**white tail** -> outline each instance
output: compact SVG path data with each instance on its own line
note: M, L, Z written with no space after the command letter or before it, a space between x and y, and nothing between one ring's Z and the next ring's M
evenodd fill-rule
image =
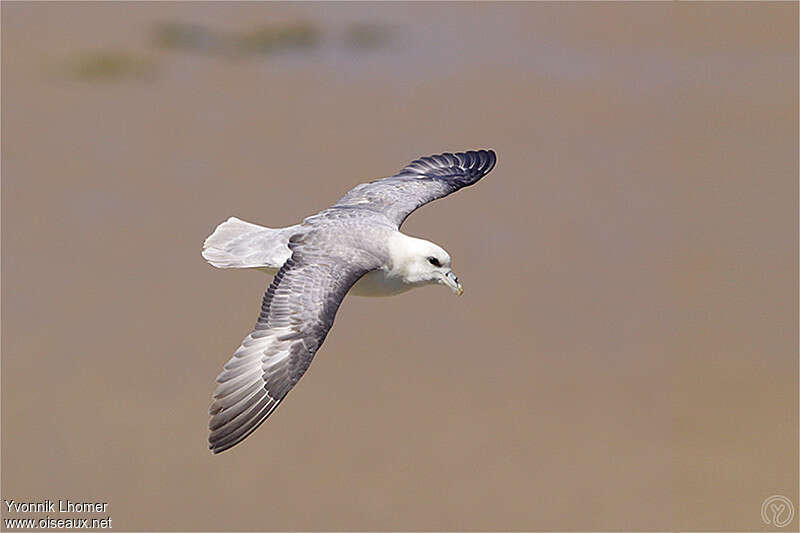
M294 233L296 226L276 229L268 228L232 217L218 225L214 232L204 241L202 256L212 265L219 268L265 268L271 270L280 268L291 254L287 244L290 236Z

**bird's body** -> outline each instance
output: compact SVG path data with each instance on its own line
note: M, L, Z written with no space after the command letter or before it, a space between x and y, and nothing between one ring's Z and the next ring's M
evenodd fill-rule
M396 175L357 186L331 207L307 218L297 225L278 229L267 228L232 218L219 225L204 243L203 256L215 267L260 269L275 276L266 292L255 329L247 336L217 379L218 384L210 411L210 448L216 453L226 450L244 439L265 420L304 373L332 325L337 310L345 294L368 296L391 296L427 284L444 284L460 295L462 286L450 269L450 256L436 244L400 233L399 227L408 215L419 206L476 182L493 168L496 160L494 151L480 151L426 157L413 162Z
M305 229L300 225L278 229L266 228L232 217L220 225L206 241L204 248L204 255L211 264L219 268L253 268L274 276L290 256L289 239L295 233L301 234ZM402 258L415 248L416 241L421 241L390 228L381 228L379 225L373 235L374 239L361 244L366 248L376 248L375 252L387 255L391 260L381 268L368 272L357 281L348 293L352 295L377 297L390 296L405 292L419 285L414 283L407 282L400 267L404 263ZM224 246L226 242L229 246L227 251L213 245Z

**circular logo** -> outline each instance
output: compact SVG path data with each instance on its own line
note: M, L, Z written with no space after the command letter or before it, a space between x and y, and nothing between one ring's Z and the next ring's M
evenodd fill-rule
M795 510L792 503L787 497L780 495L772 495L764 500L761 507L761 513L762 521L766 524L771 524L780 528L784 527L791 523L794 517Z

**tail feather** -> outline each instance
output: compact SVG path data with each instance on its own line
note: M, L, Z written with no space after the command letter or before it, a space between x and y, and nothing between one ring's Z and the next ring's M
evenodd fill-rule
M291 254L288 245L288 239L293 233L294 226L286 228L273 229L250 223L231 216L228 220L218 225L214 232L205 240L202 252L203 257L212 265L218 268L260 268L275 269L279 268Z

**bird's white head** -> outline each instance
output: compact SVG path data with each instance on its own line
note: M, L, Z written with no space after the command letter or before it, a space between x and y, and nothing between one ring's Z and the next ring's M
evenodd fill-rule
M404 284L415 286L433 284L440 284L448 286L456 294L460 296L463 292L462 285L451 269L451 259L449 254L441 247L429 241L398 234L402 237L392 242L391 253L393 264L392 271L401 277Z

